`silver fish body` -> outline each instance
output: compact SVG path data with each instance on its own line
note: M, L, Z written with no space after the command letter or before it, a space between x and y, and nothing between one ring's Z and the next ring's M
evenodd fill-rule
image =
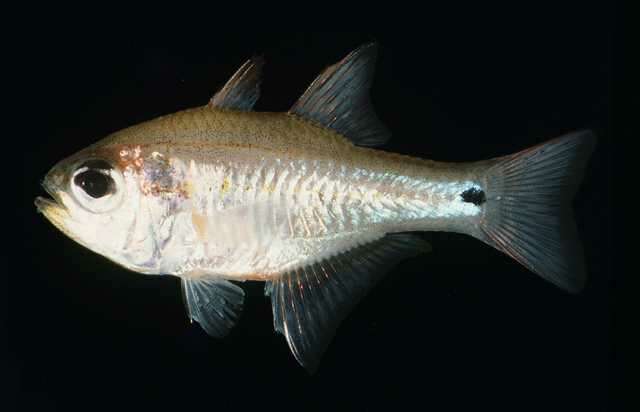
M58 228L83 245L138 273L179 275L190 317L200 323L212 336L224 336L233 327L243 306L244 292L232 281L265 280L267 294L271 296L275 330L284 334L298 362L313 371L342 318L395 261L429 250L425 242L407 231L448 231L469 234L508 254L538 274L569 291L580 290L586 275L580 248L568 209L595 139L590 132L577 132L511 155L473 163L445 163L413 158L371 148L388 140L389 133L375 116L367 99L376 45L365 45L322 73L288 113L261 113L250 111L259 94L260 60L248 60L206 106L171 114L119 131L57 164L46 177L43 185L55 200L36 198L38 209Z
M321 145L310 149L303 146L298 136L315 132L314 127L288 115L216 111L206 107L173 115L141 128L164 128L164 123L180 122L181 126L171 141L120 146L120 162L127 165L144 194L130 210L137 217L131 220L120 263L136 271L184 276L212 273L234 280L263 279L318 261L390 233L423 230L446 230L464 232L481 216L481 207L463 200L460 193L483 185L473 166L430 162L355 146L335 135L333 148ZM289 132L266 138L266 142L246 144L244 134L230 142L220 142L216 135L228 135L229 130L213 129L201 126L218 122L233 130L236 122L251 130L269 130L265 123L287 123ZM112 145L108 143L99 150L108 150ZM193 136L204 136L204 140L193 140ZM119 143L120 135L112 139Z

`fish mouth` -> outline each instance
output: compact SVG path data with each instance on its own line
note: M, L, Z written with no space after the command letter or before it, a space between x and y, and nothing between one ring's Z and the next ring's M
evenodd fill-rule
M37 196L34 201L37 211L46 215L48 210L55 208L64 209L64 207L57 201L53 199Z
M57 207L65 209L58 193L48 182L46 178L41 183L42 188L46 191L50 198L41 197L41 196L36 197L35 202L34 202L39 212L43 212L47 209L53 207Z
M65 222L70 218L68 211L61 200L58 190L54 189L45 179L42 183L42 186L51 198L39 196L34 200L34 203L38 212L43 214L51 223L64 233L67 233Z

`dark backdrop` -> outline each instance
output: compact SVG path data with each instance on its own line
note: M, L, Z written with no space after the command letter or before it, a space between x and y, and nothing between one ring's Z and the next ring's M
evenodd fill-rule
M406 24L401 20L357 33L316 33L213 30L190 36L177 34L187 23L128 33L118 30L118 24L66 31L64 22L34 25L34 41L19 51L17 82L25 87L22 116L10 120L24 132L12 136L21 149L12 152L20 179L10 226L14 240L2 280L7 310L5 372L10 401L26 410L116 410L136 407L185 410L194 405L213 410L250 408L307 409L331 408L404 410L410 407L433 410L607 410L612 382L610 359L610 135L611 15L606 6L591 4L577 8L531 7L506 15L487 10L433 15ZM361 44L375 39L379 44L379 56L372 94L378 115L394 133L386 150L445 161L477 160L511 153L578 128L592 128L600 138L574 206L591 277L582 295L571 296L539 278L504 255L469 237L445 233L425 234L433 244L433 253L404 262L379 284L343 323L315 375L310 376L296 364L283 337L273 332L270 305L259 283L245 285L249 295L244 316L228 338L217 342L186 320L177 278L142 276L125 270L69 240L34 211L33 198L43 194L38 182L55 162L115 130L161 115L205 103L247 57L258 53L266 57L263 92L255 110L285 111L321 70Z

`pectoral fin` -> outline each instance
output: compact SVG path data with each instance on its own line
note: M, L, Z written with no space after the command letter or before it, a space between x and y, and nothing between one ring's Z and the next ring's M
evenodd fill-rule
M401 260L430 250L429 245L418 237L410 234L392 234L371 243L359 246L349 251L312 265L282 275L276 280L267 282L265 291L271 298L275 330L284 335L297 361L310 372L314 371L340 323L357 303L382 277L387 271Z
M238 286L226 280L209 277L202 277L195 279L181 279L182 291L189 318L198 322L209 335L219 338L227 335L238 319L242 311L244 298L244 291Z

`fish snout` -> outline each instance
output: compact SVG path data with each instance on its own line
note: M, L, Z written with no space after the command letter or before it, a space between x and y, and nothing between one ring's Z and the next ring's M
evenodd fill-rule
M64 204L61 200L60 196L60 192L62 189L64 181L64 175L54 168L41 180L40 185L51 198L37 196L34 202L39 212L43 213L48 209L55 207L65 209Z

